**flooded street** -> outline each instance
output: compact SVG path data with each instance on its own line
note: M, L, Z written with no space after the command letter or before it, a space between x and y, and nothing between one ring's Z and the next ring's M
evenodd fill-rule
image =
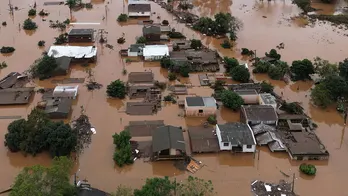
M107 32L108 43L114 46L114 51L95 42L98 49L98 59L96 64L89 65L96 81L104 85L102 89L91 92L84 86L80 87L78 99L73 106L72 119L80 114L80 107L83 106L97 132L92 138L91 146L82 154L75 169L80 169L79 175L80 179L87 179L92 186L112 193L120 183L137 188L141 186L146 178L157 176L168 176L180 180L186 178L190 173L180 171L173 166L173 162L162 162L148 163L138 159L134 164L121 169L114 165L112 135L116 132L120 132L129 121L140 120L163 120L167 124L178 126L200 125L204 119L186 118L178 116L181 112L177 105L166 105L157 114L150 116L130 116L125 114L126 100L115 100L107 98L106 87L111 81L118 79L126 81L128 77L121 74L124 65L128 72L150 70L155 74L155 80L166 81L167 70L161 68L158 63L133 62L125 64L118 53L120 49L127 49L142 33L142 26L131 22L121 26L116 20L123 9L122 1L110 0L104 3L100 0L92 0L93 9L89 10L83 9L72 13L75 22L101 23L98 25L78 25L68 27L103 29ZM348 160L348 134L344 128L342 117L336 112L335 108L319 109L310 104L309 96L312 83L302 82L291 83L287 85L283 82L270 80L267 76L258 74L252 77L258 81L267 80L273 84L277 93L283 92L285 100L301 102L306 112L318 126L317 133L331 155L328 161L305 161L317 166L317 175L312 178L301 175L298 170L301 161L291 161L287 153L270 153L268 148L259 148L259 155L232 155L227 152L216 154L196 155L195 158L208 165L195 174L195 176L212 180L219 196L227 196L231 195L246 196L250 195L250 182L256 179L278 183L280 179L293 180L284 176L280 171L289 175L296 174L295 185L295 192L302 196L313 195L323 196L327 195L344 196L348 194L345 189ZM237 46L230 50L222 49L220 45L222 41L201 35L176 22L173 17L158 5L151 1L152 11L157 13L151 17L156 23L165 19L177 30L184 33L189 38L201 39L204 44L219 51L223 56L240 57L240 48L256 49L258 57L283 42L286 48L279 51L283 60L289 62L305 58L312 59L317 56L336 63L348 57L347 47L348 39L340 29L335 29L328 24L324 24L302 27L290 19L301 11L288 0L277 0L272 2L251 0L222 0L218 1L206 0L193 0L195 7L192 11L201 16L210 16L220 12L229 12L243 21L244 27L238 34ZM27 17L29 6L34 4L34 0L12 1L20 9L14 12L14 18L10 17L7 1L0 1L0 22L6 21L8 26L0 28L0 46L12 46L17 50L10 56L0 55L0 62L4 61L8 64L7 68L0 70L0 79L12 72L24 72L46 50L54 43L54 37L59 36L59 31L49 27L49 20L63 21L70 17L68 6L61 5L43 6L44 0L37 0L37 10L44 9L50 13L44 22L39 15L33 19L39 26L35 32L27 32L19 27ZM0 160L0 190L8 188L23 167L37 164L50 165L50 156L44 153L34 157L26 157L19 153L11 153L2 145L8 124L14 120L0 119ZM1 114L21 116L25 117L42 97L37 93L29 105L0 107ZM219 123L239 121L239 114L222 107L219 110L217 119ZM75 78L88 77L85 67L77 64L70 66L69 76ZM205 87L189 88L189 93L210 97L212 89ZM37 81L31 85L45 87L53 87L51 80ZM190 74L189 82L196 86L199 86L198 74ZM117 39L125 33L126 44L121 45L117 44ZM41 40L46 41L46 47L39 49L37 43ZM334 8L327 8L328 12L334 13ZM321 3L318 7L326 7ZM162 19L157 19L158 14Z

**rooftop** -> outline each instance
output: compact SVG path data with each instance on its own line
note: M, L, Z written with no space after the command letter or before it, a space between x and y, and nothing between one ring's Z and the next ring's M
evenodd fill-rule
M265 104L277 104L276 99L274 96L269 93L262 93L261 95L260 93L260 98L262 99Z
M277 121L278 118L275 110L272 106L268 105L243 105L241 108L241 112L243 112L244 113L247 120L250 121L264 121L262 122L269 121Z
M0 81L0 89L4 89L13 87L17 82L18 79L21 74L17 72L12 72L6 76L2 79Z
M257 95L259 94L255 91L257 90L251 89L244 89L246 90L242 89L238 89L240 90L235 90L233 91L240 95Z
M65 114L66 115L70 113L72 102L72 100L67 98L58 98L54 99L49 99L45 100L46 102L45 113L50 114L54 113L58 113Z
M130 72L128 76L128 82L131 83L153 83L154 81L154 74L151 72Z
M212 107L216 107L216 100L212 97L186 97L186 100L187 106L191 107L190 106L194 107L197 106Z
M57 69L64 70L65 70L65 71L69 69L71 61L71 58L69 57L61 56L63 57L59 57L55 59L58 66Z
M56 86L53 92L53 96L56 97L76 97L78 92L78 85L74 86Z
M142 51L145 46L145 44L131 44L129 48L128 47L129 51L130 52L137 52Z
M64 57L78 58L76 59L83 58L91 58L96 56L97 52L97 48L94 46L51 46L48 52L48 56L52 56L56 58L66 56Z
M139 102L127 102L126 113L130 115L151 115L156 111L155 107L156 107L155 103Z
M161 120L145 121L147 120L143 121L130 121L129 124L125 129L129 131L132 137L141 137L152 136L154 130L159 127L164 126L164 122L165 121Z
M188 132L190 140L192 152L196 153L213 152L217 152L220 150L217 137L212 127L208 127L206 128L202 126L196 126L192 127L188 127Z
M169 56L169 49L167 45L146 45L144 49L143 50L143 56L162 56L166 55Z
M240 84L229 84L227 85L230 90L236 90L241 89L239 90L253 89L257 91L258 92L260 91L261 87L260 83L242 83Z
M128 8L128 12L151 12L151 4L150 6L149 2L145 1L141 1L135 2L136 1L131 1L130 3L129 1Z
M69 33L69 35L91 35L91 37L94 33L94 29L72 29Z
M171 60L181 62L187 61L191 62L200 63L217 63L216 51L204 51L188 50L184 50L182 51L175 51L170 53L170 56Z
M161 34L161 29L159 25L147 25L143 26L142 30L144 35L151 34Z
M237 122L233 123L229 123L216 125L220 128L222 142L228 142L232 144L233 145L254 145L256 144L252 131L248 125L243 123Z
M27 104L30 100L31 96L32 98L34 88L7 88L9 89L4 89L0 90L0 105L12 105Z
M185 149L185 141L183 135L182 129L178 127L168 125L166 126L158 127L153 133L152 137L153 145L153 152L158 152L164 150L171 149L175 149L183 151L187 151Z

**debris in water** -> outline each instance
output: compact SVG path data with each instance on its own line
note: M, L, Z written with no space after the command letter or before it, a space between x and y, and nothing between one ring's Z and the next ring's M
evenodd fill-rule
M252 191L255 195L277 195L292 196L296 196L296 195L292 190L292 184L284 181L285 180L280 180L279 184L274 184L268 183L261 181L256 180L251 183L251 187Z
M77 132L77 136L78 140L76 147L76 151L79 156L83 151L85 147L86 148L87 148L91 142L91 136L93 133L91 124L90 124L88 116L84 114L84 109L81 105L81 114L76 120L72 121L72 125L73 129Z
M109 44L106 44L105 47L110 48L108 49L114 50L114 46Z
M94 127L90 127L92 128L90 129L93 134L96 134L96 129Z
M100 89L104 86L103 85L98 83L94 81L88 81L90 82L86 85L89 91L91 91L97 89L99 90Z

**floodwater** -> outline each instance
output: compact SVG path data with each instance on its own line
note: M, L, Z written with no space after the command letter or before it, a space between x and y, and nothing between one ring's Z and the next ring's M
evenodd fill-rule
M133 62L125 65L118 54L118 50L126 48L135 41L135 37L141 35L141 26L133 22L122 26L115 21L123 9L122 1L109 0L108 3L98 0L92 0L94 8L90 10L80 10L72 13L75 22L100 22L100 25L75 26L75 28L88 28L103 29L108 32L108 43L114 45L114 51L95 43L98 48L98 60L96 65L90 65L95 80L105 86L101 89L91 92L81 85L78 100L73 107L72 119L80 114L80 106L84 107L92 123L97 128L97 134L93 136L92 143L80 158L74 170L80 169L79 175L80 179L87 179L93 186L110 192L114 191L119 183L139 188L147 177L168 176L180 180L186 178L188 174L177 170L171 162L146 163L138 159L133 165L120 168L115 167L112 158L114 148L111 137L113 133L122 131L124 126L133 120L163 120L168 124L180 126L200 125L203 119L183 118L179 116L181 112L176 105L168 104L158 114L151 116L128 116L124 113L126 100L116 100L108 99L105 92L107 84L114 80L119 79L126 81L127 77L122 75L122 69L124 65L128 72L145 70L154 72L157 80L166 81L167 71L161 69L158 63ZM280 170L290 175L296 173L295 190L299 195L333 195L341 196L348 195L345 190L348 160L348 137L343 126L343 118L332 108L322 110L312 106L309 102L309 93L312 83L298 82L287 85L283 82L270 80L266 75L254 75L254 79L259 81L268 80L276 86L275 91L284 93L284 98L290 101L299 101L318 126L317 133L330 153L330 160L325 162L317 161L311 163L317 165L318 173L313 179L300 175L298 171L299 161L290 161L287 154L270 153L267 148L260 148L259 155L232 155L228 153L197 155L196 158L206 164L195 176L212 180L219 196L236 195L241 196L250 195L250 182L256 179L275 182L281 179L292 180L285 177ZM153 2L151 9L157 13L151 17L156 21L167 19L177 31L181 31L189 38L200 39L211 48L218 49L221 54L240 58L240 48L256 49L258 57L283 42L286 48L280 51L282 59L290 63L294 60L319 56L333 62L338 62L347 57L346 47L348 43L347 37L343 36L343 30L335 29L327 24L320 24L303 27L289 19L301 11L288 0L265 1L225 0L216 1L206 0L194 0L195 9L192 11L202 16L211 16L220 11L229 12L243 21L244 27L238 34L238 40L235 47L230 50L221 49L220 44L223 40L218 40L201 35L173 21L173 17ZM27 17L29 6L34 4L34 0L13 1L19 9L12 19L9 14L7 1L0 1L0 21L6 21L8 25L0 28L0 42L2 46L13 46L17 50L10 56L0 56L0 62L5 61L9 66L0 71L0 78L13 71L24 72L54 41L53 37L58 36L59 32L49 28L49 20L64 20L70 17L68 6L43 6L43 0L36 1L38 10L45 9L50 13L45 22L38 15L33 19L40 27L34 32L19 31L19 26ZM10 153L3 145L0 149L0 189L5 189L9 187L20 170L25 166L37 164L50 165L50 159L47 154L41 154L35 157L25 157L19 153ZM0 107L1 114L26 116L41 98L38 93L29 106ZM222 107L218 115L218 123L238 121L240 116ZM86 69L79 65L72 65L69 73L69 77L88 77ZM212 93L211 89L194 87L189 92L193 94L208 96ZM195 87L199 84L197 74L191 74L191 78L180 81L192 83ZM5 135L7 126L12 120L0 120L1 135ZM53 87L50 80L45 81L36 81L35 86ZM117 45L117 39L125 32L126 44ZM46 46L43 50L36 46L39 40L46 40ZM0 143L3 143L4 137L0 136ZM329 6L326 10L333 10Z

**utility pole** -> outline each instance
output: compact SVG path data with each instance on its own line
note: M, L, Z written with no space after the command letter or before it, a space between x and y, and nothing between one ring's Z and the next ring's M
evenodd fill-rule
M292 191L294 194L295 181L295 173L293 173L293 177L292 186Z
M125 2L124 1L126 0L122 0L123 2L123 12L122 12L124 15L125 11Z
M108 8L106 4L105 7L105 15L107 21L107 12Z
M9 7L10 15L13 16L14 14L14 10L13 6L11 2L11 0L9 0L9 5L8 3Z

